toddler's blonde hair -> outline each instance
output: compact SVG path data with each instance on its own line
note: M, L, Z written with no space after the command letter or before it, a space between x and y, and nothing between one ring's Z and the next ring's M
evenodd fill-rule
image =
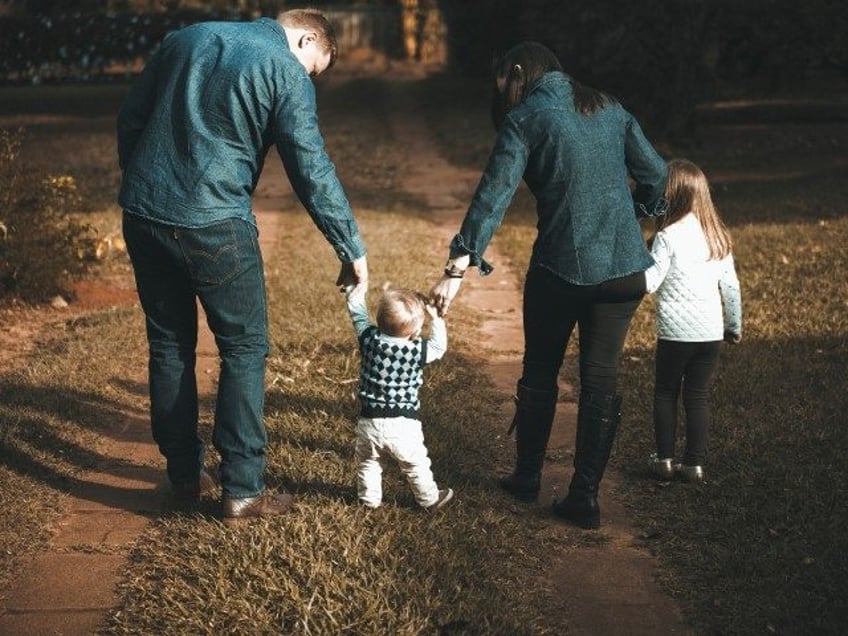
M408 337L421 330L424 322L425 312L425 298L417 291L406 289L393 289L385 292L380 299L377 311L377 325L381 332L392 337Z
M718 260L731 253L732 245L730 234L720 217L719 213L712 200L707 179L702 170L694 163L685 159L673 159L668 162L668 179L665 196L669 203L668 214L657 218L657 232L679 220L691 211L699 221L708 244L711 259Z

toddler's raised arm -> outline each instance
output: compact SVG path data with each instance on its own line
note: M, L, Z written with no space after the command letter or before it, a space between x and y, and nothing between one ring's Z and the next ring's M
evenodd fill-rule
M354 287L346 292L347 308L358 339L371 324L369 319L366 301L366 293L364 289L359 291Z

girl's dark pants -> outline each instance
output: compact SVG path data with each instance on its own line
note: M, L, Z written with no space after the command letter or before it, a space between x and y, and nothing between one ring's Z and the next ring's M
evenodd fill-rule
M712 378L718 362L721 341L693 342L683 342L659 339L657 343L653 414L658 458L674 458L675 446L679 397L682 393L686 425L686 439L683 464L689 466L703 466L706 457L709 416L709 391Z

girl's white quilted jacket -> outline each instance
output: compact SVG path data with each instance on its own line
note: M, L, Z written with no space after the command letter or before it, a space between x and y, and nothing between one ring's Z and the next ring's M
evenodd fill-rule
M722 340L725 332L742 335L742 314L740 287L732 254L720 260L710 260L708 246L697 218L691 212L678 221L658 232L654 239L651 252L656 263L646 271L647 292L657 292L657 337L666 340L699 342Z

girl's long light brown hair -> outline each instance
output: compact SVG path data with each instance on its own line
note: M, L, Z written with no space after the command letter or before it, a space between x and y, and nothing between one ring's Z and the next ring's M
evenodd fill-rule
M669 203L668 211L665 216L657 217L657 231L661 230L684 217L687 213L692 212L698 220L704 233L712 260L718 260L730 254L732 249L732 242L730 234L720 217L711 197L708 181L702 170L694 163L685 159L673 159L668 162L668 179L665 196Z

